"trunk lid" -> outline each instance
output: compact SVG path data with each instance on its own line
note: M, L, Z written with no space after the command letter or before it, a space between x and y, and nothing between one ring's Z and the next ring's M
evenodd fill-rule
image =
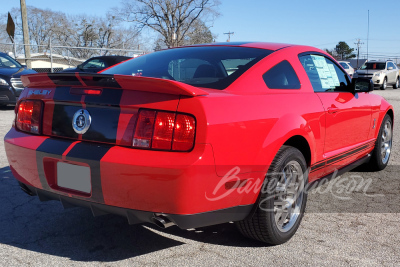
M175 81L153 78L127 76L121 75L70 73L56 73L54 74L35 74L21 77L25 89L21 95L20 99L41 99L44 103L43 113L42 134L45 135L80 140L106 143L127 146L131 146L138 112L142 108L176 112L180 97L195 97L201 95L208 95L207 92L195 87ZM90 115L90 127L85 133L79 134L74 128L75 115L82 109L87 111Z

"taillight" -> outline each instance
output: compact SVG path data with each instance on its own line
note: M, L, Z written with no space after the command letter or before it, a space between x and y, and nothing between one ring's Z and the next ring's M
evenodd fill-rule
M21 101L18 107L16 118L16 128L19 130L36 134L39 134L41 129L42 102L37 100L24 100L26 101Z
M140 110L133 140L133 147L147 148L151 149L181 151L188 151L192 149L194 144L196 124L195 119L192 115L170 112L147 110Z

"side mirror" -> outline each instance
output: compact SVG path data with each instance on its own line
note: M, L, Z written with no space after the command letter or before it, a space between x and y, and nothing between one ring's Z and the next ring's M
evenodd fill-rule
M355 93L360 92L369 92L374 90L374 85L372 80L371 79L363 78L353 78L352 81L352 86Z
M21 64L21 65L24 69L28 69L27 68L26 64Z
M388 67L388 70L393 70L393 67Z

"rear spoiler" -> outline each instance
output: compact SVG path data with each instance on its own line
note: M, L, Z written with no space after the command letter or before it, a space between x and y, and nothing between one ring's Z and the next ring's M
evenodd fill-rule
M191 96L201 96L208 95L209 93L196 87L176 81L156 78L131 76L127 75L97 74L79 73L40 73L36 74L24 75L21 78L24 87L35 88L50 88L59 86L80 87L109 88L160 93L176 95Z

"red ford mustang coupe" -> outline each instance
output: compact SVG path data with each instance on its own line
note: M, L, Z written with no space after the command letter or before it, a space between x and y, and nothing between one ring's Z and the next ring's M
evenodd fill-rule
M183 230L234 221L245 236L272 244L280 244L290 239L298 228L304 212L307 196L307 186L319 179L342 173L360 165L375 170L383 170L388 163L392 146L393 108L382 97L369 93L374 86L366 79L351 79L337 62L323 51L311 47L269 43L223 43L170 49L142 56L117 65L99 74L34 74L21 77L25 87L16 106L16 117L12 128L5 137L5 148L12 172L26 193L38 196L40 200L60 200L64 207L82 206L90 208L95 216L110 213L125 216L130 223L153 223L164 228L175 224Z

